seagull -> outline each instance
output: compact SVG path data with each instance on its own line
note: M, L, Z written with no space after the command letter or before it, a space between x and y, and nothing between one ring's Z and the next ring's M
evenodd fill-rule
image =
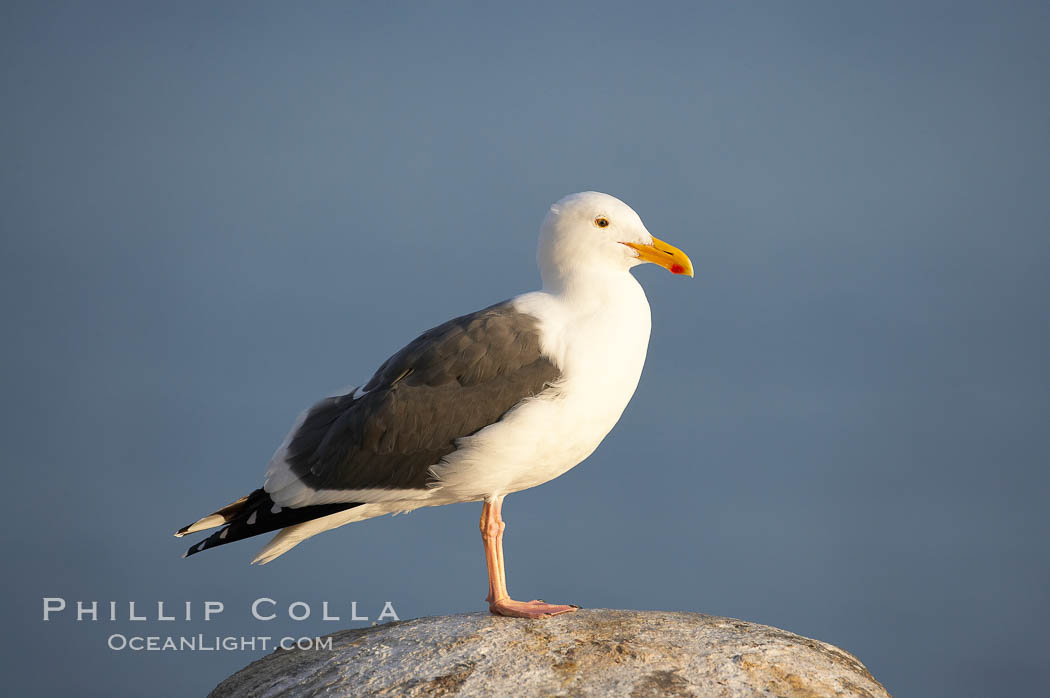
M298 420L269 463L262 487L174 533L178 537L213 528L222 528L188 550L184 556L264 533L280 531L252 560L265 565L309 537L359 520L426 507L461 502L483 502L480 524L488 575L487 601L492 614L538 619L575 611L578 606L514 600L508 594L502 542L505 525L500 514L505 496L552 480L586 459L616 424L638 385L651 331L650 307L642 288L628 270L643 263L655 263L675 274L693 276L692 262L683 251L652 236L634 210L614 196L587 191L565 197L551 206L540 228L537 258L543 287L429 329L384 362L364 386L319 401Z

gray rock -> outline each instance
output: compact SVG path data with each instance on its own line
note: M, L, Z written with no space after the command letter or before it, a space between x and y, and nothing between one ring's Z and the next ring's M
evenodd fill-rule
M332 634L332 649L279 650L227 678L210 694L212 698L279 696L539 696L861 696L875 698L889 695L858 659L837 647L767 626L703 614L609 610L581 610L575 613L539 621L496 617L485 613L423 618Z

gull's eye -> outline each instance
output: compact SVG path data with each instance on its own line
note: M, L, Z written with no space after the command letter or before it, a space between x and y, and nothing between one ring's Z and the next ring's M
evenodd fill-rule
M600 228L605 228L610 225L610 221L605 216L601 216L594 219L594 225Z

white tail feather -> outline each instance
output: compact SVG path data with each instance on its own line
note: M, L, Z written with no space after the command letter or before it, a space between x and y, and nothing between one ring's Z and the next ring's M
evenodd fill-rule
M258 553L252 561L252 564L265 564L272 561L306 539L318 534L350 523L391 513L410 510L422 506L422 502L410 501L366 504L285 528L277 533Z
M219 526L225 523L226 519L222 515L213 514L202 518L185 529L179 531L174 534L177 538L200 531L205 530Z

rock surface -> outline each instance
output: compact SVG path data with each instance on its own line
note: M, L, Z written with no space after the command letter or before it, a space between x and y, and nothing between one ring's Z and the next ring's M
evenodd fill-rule
M332 649L277 651L227 678L210 694L212 698L279 696L506 696L861 696L874 698L889 695L858 659L837 647L767 626L695 613L649 612L594 609L539 621L495 617L485 613L423 618L332 634Z

